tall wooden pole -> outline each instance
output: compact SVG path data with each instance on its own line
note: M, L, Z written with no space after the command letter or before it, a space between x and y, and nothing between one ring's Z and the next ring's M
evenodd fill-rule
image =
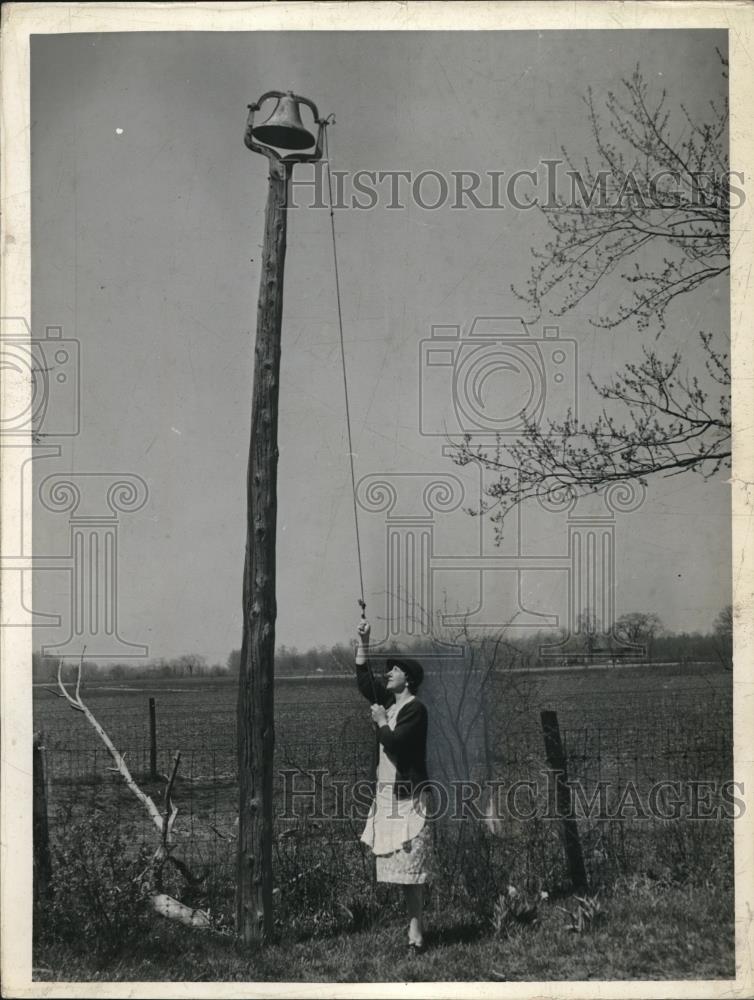
M274 659L276 610L275 563L278 446L277 439L284 267L290 180L294 163L315 162L321 158L326 119L320 119L316 106L308 98L271 90L250 106L244 141L248 148L267 157L269 164L269 184L258 305L253 381L250 451L247 474L247 530L243 590L243 629L238 698L239 833L237 863L236 922L238 935L249 945L271 938L273 926L273 872ZM262 144L255 138L254 115L264 101L273 97L278 99L275 112L260 130ZM308 106L318 127L316 142L300 121L299 105ZM284 159L267 142L289 151ZM310 153L300 151L314 144Z
M288 189L292 166L270 156L269 161L269 185L257 317L257 328L254 364L250 449L247 476L248 517L243 590L243 633L238 696L239 783L240 787L237 889L237 931L246 943L258 942L272 935L272 885L274 710L274 662L276 609L275 560L278 446L277 442L279 379Z

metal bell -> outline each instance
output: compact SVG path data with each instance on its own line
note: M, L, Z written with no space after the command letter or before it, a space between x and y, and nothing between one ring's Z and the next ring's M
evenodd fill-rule
M252 134L254 138L266 145L281 149L292 150L300 150L307 149L315 144L315 138L304 126L300 117L298 104L291 90L281 97L272 113L266 122L252 129Z

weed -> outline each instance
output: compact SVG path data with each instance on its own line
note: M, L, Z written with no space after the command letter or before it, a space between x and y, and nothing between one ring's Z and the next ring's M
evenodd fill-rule
M597 893L593 896L574 896L577 906L575 911L562 907L557 907L568 915L570 921L567 926L568 930L580 934L593 929L604 917L604 912Z
M548 899L548 895L545 891L535 895L520 891L513 885L509 885L504 893L500 894L494 904L491 920L491 925L497 936L510 937L518 933L525 927L531 927L539 923L540 913L540 905Z

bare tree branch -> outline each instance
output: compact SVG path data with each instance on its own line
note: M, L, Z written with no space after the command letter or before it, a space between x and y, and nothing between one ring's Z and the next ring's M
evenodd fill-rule
M580 168L564 149L572 189L540 205L554 236L540 249L532 248L533 263L526 289L514 292L540 317L546 304L552 315L563 316L609 280L603 299L609 304L593 324L610 329L627 322L660 335L666 326L666 311L675 300L727 275L730 264L730 194L727 149L728 106L710 102L710 120L694 121L682 104L683 130L676 131L665 93L653 98L638 66L619 94L609 92L601 115L590 90L585 101L599 165L586 158ZM664 359L657 350L643 348L641 360L626 365L609 383L591 386L606 405L591 422L577 421L571 414L546 426L525 418L520 437L510 444L499 438L494 447L479 444L468 434L453 456L458 465L476 462L499 475L473 514L490 514L500 540L505 514L528 499L553 497L567 491L575 496L600 490L611 483L633 481L645 485L648 477L694 472L708 478L731 463L730 375L728 354L713 343L713 334L701 331L704 367L699 377L684 377L680 353ZM727 62L720 56L725 76Z
M711 104L712 121L694 122L681 104L685 129L676 137L672 132L671 114L665 110L666 92L651 104L648 85L637 68L630 79L623 80L623 96L609 92L605 103L606 121L601 117L590 90L585 101L601 169L595 170L588 158L580 168L564 148L563 156L570 169L571 190L540 205L555 236L540 251L532 250L534 263L525 291L512 290L540 316L545 299L553 315L564 315L585 298L606 276L618 271L631 297L617 304L612 311L591 322L608 329L635 317L640 329L665 327L665 311L676 297L729 270L729 225L730 191L727 151L728 106ZM642 250L653 249L658 263L651 266Z
M172 830L178 811L172 801L172 791L180 762L181 754L177 751L165 794L165 814L161 814L151 797L142 790L134 779L125 761L125 755L120 753L110 739L107 733L82 699L81 692L82 672L85 650L85 646L78 662L74 695L66 688L63 678L63 660L58 660L57 681L61 694L75 711L82 712L107 749L115 764L113 770L122 776L127 786L144 808L160 835L160 844L151 863L155 870L155 879L159 883L160 874L166 862L173 864L186 878L190 884L196 884L200 879L195 878L184 863L172 856L173 844ZM206 913L186 906L171 897L160 892L151 894L151 901L155 911L171 919L194 926L208 927L211 923Z

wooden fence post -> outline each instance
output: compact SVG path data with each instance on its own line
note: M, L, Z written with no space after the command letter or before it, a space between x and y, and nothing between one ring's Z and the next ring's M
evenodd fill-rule
M566 761L560 735L557 713L553 711L541 711L541 717L547 762L555 777L557 810L558 815L562 817L566 861L570 878L574 888L583 891L588 885L579 836L577 822L573 813L571 790L567 783Z
M150 743L150 778L154 781L158 780L157 765L157 740L156 717L156 701L154 697L149 697L149 704Z
M33 752L33 867L34 881L33 892L35 900L43 900L49 892L52 869L49 836L46 769L44 736L41 732L34 735Z

